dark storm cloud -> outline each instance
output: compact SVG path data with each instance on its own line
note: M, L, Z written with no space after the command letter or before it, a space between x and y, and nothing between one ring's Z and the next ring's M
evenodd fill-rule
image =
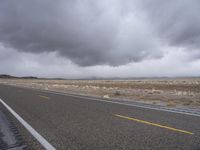
M6 0L0 0L0 42L20 51L36 53L57 51L62 56L67 58L81 66L88 66L105 64L114 66L117 65L121 65L135 61L140 61L144 59L161 57L162 53L159 41L156 37L150 23L146 22L146 18L140 10L130 1L102 0L100 1L84 0Z
M151 21L155 26L155 27L158 31L161 38L164 38L165 42L173 46L183 47L187 48L191 51L192 50L200 50L200 17L199 13L200 7L200 1L198 0L169 0L165 1L157 0L141 0L143 1L139 1L141 8L144 10Z

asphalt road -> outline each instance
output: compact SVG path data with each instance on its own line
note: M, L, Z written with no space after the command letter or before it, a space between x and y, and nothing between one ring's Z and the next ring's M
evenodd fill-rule
M22 88L0 85L0 98L6 103L26 121L51 144L57 149L82 150L129 150L127 149L134 150L166 150L200 150L200 117L188 115L148 109L105 102L93 100L91 99L53 93Z

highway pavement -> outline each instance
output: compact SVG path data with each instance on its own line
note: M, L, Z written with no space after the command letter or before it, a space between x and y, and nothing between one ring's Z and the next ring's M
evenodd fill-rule
M50 92L3 85L0 85L0 98L30 125L34 129L55 148L61 150L200 150L200 116L195 116L183 114L143 108L102 101L94 100L90 98Z

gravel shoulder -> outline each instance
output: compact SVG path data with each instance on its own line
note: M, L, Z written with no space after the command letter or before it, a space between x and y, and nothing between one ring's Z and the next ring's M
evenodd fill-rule
M44 150L44 149L40 144L24 127L7 109L0 103L0 149L5 150L9 149L16 150Z

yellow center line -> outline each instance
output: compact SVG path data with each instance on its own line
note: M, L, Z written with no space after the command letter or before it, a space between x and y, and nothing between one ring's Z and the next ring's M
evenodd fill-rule
M40 95L38 96L45 99L49 99L49 97Z
M179 132L187 134L193 135L194 133L187 131L179 129L178 129L171 127L166 126L155 123L150 122L142 120L141 120L134 118L129 117L116 114L115 115L115 116L126 119L134 121L145 124L154 126L158 127L163 128L177 132Z

